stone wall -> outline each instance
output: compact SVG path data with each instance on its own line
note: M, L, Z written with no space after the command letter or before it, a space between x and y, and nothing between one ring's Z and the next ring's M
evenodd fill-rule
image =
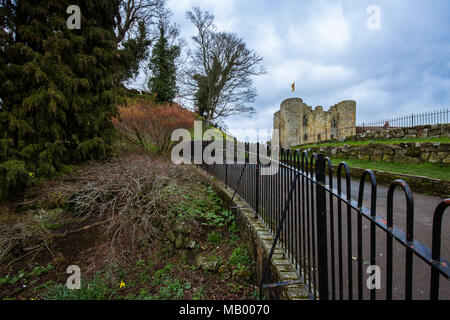
M388 144L381 144L371 143L371 144L360 146L348 145L344 145L340 147L328 146L321 146L303 149L301 147L300 150L306 150L310 153L322 153L327 156L334 158L351 159L375 161L381 161L402 163L409 164L429 163L450 165L450 143L412 143Z
M329 108L329 111L324 111L321 105L314 108L305 104L301 98L291 98L283 101L280 106L280 110L274 114L274 129L279 129L280 139L280 145L285 148L299 145L307 143L314 143L335 138L340 139L350 135L356 135L356 105L355 101L343 101Z
M450 181L448 180L435 179L431 178L415 176L404 174L400 174L388 172L373 170L376 176L376 180L378 184L389 185L395 180L400 179L407 182L413 192L422 193L439 197L443 198L447 198L450 194ZM353 178L360 179L360 178L366 169L354 167L350 168L350 173ZM333 172L336 174L336 171Z
M331 139L327 142L338 141L360 141L364 140L397 139L403 139L426 138L433 138L450 137L450 124L438 124L434 125L425 125L407 128L399 128L387 130L375 131L370 131L370 129L367 131L356 135L348 136L344 138L338 139Z
M254 213L247 203L235 197L233 205L236 209L236 218L239 229L239 235L245 242L249 252L256 264L256 271L258 283L260 282L262 275L262 271L270 251L274 239L273 235L260 219L256 218ZM287 257L286 252L279 244L274 252L271 265L268 276L266 278L265 283L273 283L292 280L297 281L300 279L296 271L295 267ZM265 290L265 294L268 299L287 300L309 300L308 292L302 284L283 286ZM225 203L230 201L233 195L232 190L228 188L221 181L198 168L197 169L199 173L209 180L214 191L224 199Z

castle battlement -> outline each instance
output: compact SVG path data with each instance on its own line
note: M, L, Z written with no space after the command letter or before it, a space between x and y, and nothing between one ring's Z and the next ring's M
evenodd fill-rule
M301 98L290 98L283 101L280 106L280 110L274 113L274 129L279 129L280 139L280 146L285 148L308 143L314 143L331 139L337 139L356 134L356 102L352 100L346 100L330 107L328 111L324 111L322 106L318 106L314 108L305 104Z

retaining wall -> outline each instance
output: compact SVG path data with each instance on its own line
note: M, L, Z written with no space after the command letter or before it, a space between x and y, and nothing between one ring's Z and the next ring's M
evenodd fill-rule
M245 242L249 252L256 264L256 271L258 283L260 282L264 265L270 252L274 237L269 230L260 219L256 218L254 212L247 203L241 200L236 196L231 206L235 207L236 217L241 237ZM265 283L272 283L295 280L300 280L294 265L287 257L286 251L278 245L275 250L272 259L271 267L269 273L266 277ZM302 284L292 285L266 289L265 294L268 299L291 300L309 300L308 292ZM224 183L200 169L196 168L200 174L206 178L210 183L215 192L228 202L232 200L233 191L226 187Z
M322 153L327 156L336 158L349 159L392 162L410 164L430 163L439 164L450 165L450 143L412 143L388 144L380 144L372 143L370 144L361 146L349 145L345 145L337 147L333 146L321 146L309 148L298 148L301 150L306 150L310 153Z
M372 139L402 139L425 138L431 138L450 137L450 124L436 124L434 125L424 125L406 128L398 128L382 130L376 130L371 131L369 127L365 132L353 136L349 136L341 141L354 141Z
M376 176L377 183L381 184L388 185L395 181L395 180L400 179L407 182L412 191L415 192L426 194L443 198L448 198L450 194L450 181L448 180L435 179L426 177L415 176L411 175L380 171L378 170L373 170ZM350 173L353 178L359 179L362 175L366 169L354 167L350 167ZM336 172L334 170L334 175Z
M355 135L351 135L337 139L338 138L321 141L320 143L340 142L351 141L378 140L395 139L404 139L427 138L439 138L450 137L450 124L436 124L434 125L424 125L406 128L393 128L382 130L372 130L368 128L361 133ZM309 143L304 143L303 145L311 144Z

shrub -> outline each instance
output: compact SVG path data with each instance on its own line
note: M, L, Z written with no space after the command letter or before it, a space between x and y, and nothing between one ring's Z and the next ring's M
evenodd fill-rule
M210 242L214 244L219 244L217 243L221 242L222 238L221 234L218 233L214 231L207 235L207 239L209 243Z
M160 105L143 101L139 101L119 109L120 114L120 118L113 121L116 127L123 132L128 140L135 144L142 146L159 154L165 154L169 152L172 146L171 137L173 131L180 128L191 129L194 123L194 114L176 104L168 105L170 104Z
M252 260L251 259L248 251L245 247L241 246L240 246L236 248L235 248L232 253L228 262L230 265L235 266L239 268L240 267L248 266L252 264Z
M0 163L0 199L4 198L8 196L12 196L20 194L24 191L26 187L30 185L30 178L29 174L26 169L24 161L12 160Z
M80 289L76 289L72 290L67 288L66 284L56 284L47 287L47 292L41 296L46 300L106 300L113 299L116 292L116 290L110 288L104 279L102 279L99 275L95 275L93 279L89 282L83 281Z
M101 159L109 155L115 131L110 119L118 115L117 104L123 100L120 82L124 75L125 64L115 39L114 30L116 23L108 12L114 8L113 2L119 9L119 1L76 1L83 9L83 28L75 32L66 28L65 15L70 1L22 1L2 1L0 7L1 24L0 41L0 165L6 168L6 179L0 178L0 195L20 196L27 184L24 173L32 172L42 177L51 175L60 171L64 165L69 165L93 158Z

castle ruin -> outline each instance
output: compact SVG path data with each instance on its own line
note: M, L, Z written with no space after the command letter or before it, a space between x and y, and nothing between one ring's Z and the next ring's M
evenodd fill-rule
M281 103L280 110L274 114L274 129L279 129L280 142L280 146L286 148L311 143L315 143L326 140L335 139L339 139L356 134L356 102L351 100L343 101L329 108L329 111L324 111L321 105L314 108L305 104L301 98L291 98L285 100Z

